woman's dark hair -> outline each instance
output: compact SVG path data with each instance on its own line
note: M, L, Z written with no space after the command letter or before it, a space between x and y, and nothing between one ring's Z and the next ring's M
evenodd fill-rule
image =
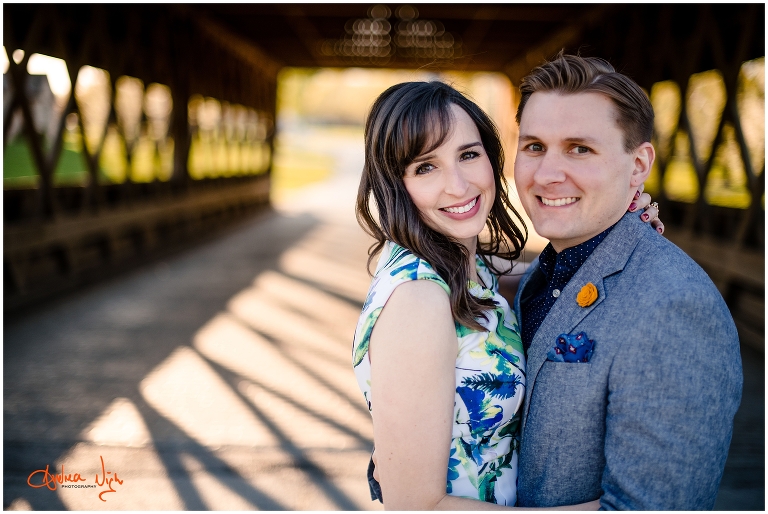
M389 239L430 264L449 286L452 313L456 322L477 330L485 330L475 318L485 317L484 311L495 306L491 299L481 300L471 295L468 289L469 267L474 261L465 246L458 241L427 226L406 190L403 178L406 167L418 157L439 148L450 134L455 122L451 106L456 105L465 111L476 125L485 151L493 168L496 193L486 224L489 237L486 241L478 240L477 253L488 267L497 274L508 273L511 269L500 270L490 257L495 256L508 260L517 259L527 239L527 227L508 199L506 179L503 174L504 155L497 129L488 116L475 104L449 85L441 82L409 82L392 86L380 95L373 105L365 126L365 163L357 197L356 212L358 221L364 230L377 240L369 250L368 267ZM375 202L378 222L372 213L371 198ZM514 222L511 214L517 218L519 225Z

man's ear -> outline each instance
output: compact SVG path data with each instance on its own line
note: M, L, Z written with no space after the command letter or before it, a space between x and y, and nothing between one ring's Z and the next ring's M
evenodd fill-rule
M644 142L633 151L634 161L634 167L631 178L631 186L636 187L645 182L649 175L655 158L655 151L653 145L649 142Z

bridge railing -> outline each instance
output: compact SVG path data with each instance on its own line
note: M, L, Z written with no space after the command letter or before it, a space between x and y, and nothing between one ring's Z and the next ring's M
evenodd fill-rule
M6 311L31 305L44 298L172 250L268 204L274 130L277 73L281 65L215 23L179 6L84 6L86 5L4 5L4 46L7 56L4 77L4 298Z

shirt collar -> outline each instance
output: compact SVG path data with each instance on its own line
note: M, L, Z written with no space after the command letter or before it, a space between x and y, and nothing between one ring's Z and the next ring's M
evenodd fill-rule
M552 277L552 275L556 266L569 274L568 280L574 275L589 257L595 249L615 226L615 224L604 231L590 239L578 245L571 247L565 249L557 254L550 242L540 254L539 261L539 265L541 270L549 281Z

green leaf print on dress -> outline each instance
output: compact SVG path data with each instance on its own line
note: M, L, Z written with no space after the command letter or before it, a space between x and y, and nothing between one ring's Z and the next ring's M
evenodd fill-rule
M460 475L456 468L461 464L460 460L456 458L457 452L456 448L452 446L450 452L448 465L447 480L447 485L446 492L451 495L452 491L452 481L458 479Z
M376 321L384 307L380 307L373 310L367 317L363 326L363 335L360 341L360 345L355 349L353 361L353 367L358 366L365 356L369 348L370 337Z
M495 310L496 317L498 321L495 332L497 336L507 344L513 347L519 354L524 354L523 344L519 332L519 328L515 322L512 328L507 327L504 322L505 320L504 310L498 307Z
M503 338L498 336L496 332L489 332L483 346L469 353L475 358L480 359L491 357L495 364L494 368L497 373L502 374L512 374L516 370L525 377L525 372L523 368L520 364L521 359L515 352L516 349L514 345L510 344Z
M464 469L466 475L472 485L477 489L478 485L476 469L476 465L471 456L472 454L472 446L467 443L462 439L459 439L458 443L456 446L458 459Z

